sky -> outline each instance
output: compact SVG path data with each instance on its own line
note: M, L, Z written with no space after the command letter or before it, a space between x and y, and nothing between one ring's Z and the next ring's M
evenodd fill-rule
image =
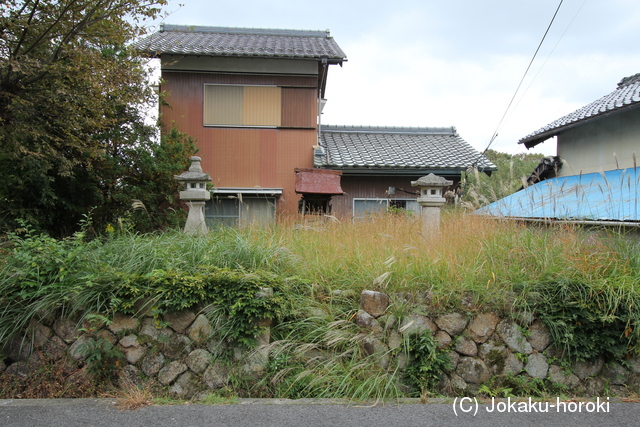
M189 25L312 30L328 30L348 57L343 66L330 66L325 96L328 100L322 118L322 124L339 125L436 127L455 126L460 136L481 153L487 148L496 132L491 149L512 154L528 152L519 140L557 119L613 91L621 79L640 72L640 2L636 0L563 0L553 23L526 76L526 71L559 5L561 0L400 0L382 2L349 0L247 0L237 1L187 0L182 2L170 0L162 17L151 24L150 32L156 30L159 23ZM557 148L553 139L534 147L530 152L554 155Z

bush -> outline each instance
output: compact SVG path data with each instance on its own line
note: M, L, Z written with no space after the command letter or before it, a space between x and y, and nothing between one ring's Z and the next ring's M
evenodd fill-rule
M640 304L640 296L633 292L629 292L610 284L587 283L560 279L526 286L523 290L524 301L522 305L538 314L539 318L549 329L555 343L561 347L566 357L584 360L598 356L603 356L608 359L622 360L630 351L638 346L638 329L640 325L640 318L634 308Z

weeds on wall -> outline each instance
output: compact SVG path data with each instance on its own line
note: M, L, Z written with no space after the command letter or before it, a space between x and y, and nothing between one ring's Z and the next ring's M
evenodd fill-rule
M635 308L640 304L640 296L630 288L618 284L603 282L588 284L568 279L557 280L527 285L522 287L522 306L538 314L541 321L548 327L557 346L571 359L584 360L603 355L607 360L624 360L627 354L638 353L638 329L640 325L640 315Z
M409 362L404 371L404 380L414 391L413 393L420 397L433 393L443 376L445 371L451 370L451 363L447 353L437 348L437 343L430 333L424 333L422 334L411 334L405 341L405 350L409 356Z

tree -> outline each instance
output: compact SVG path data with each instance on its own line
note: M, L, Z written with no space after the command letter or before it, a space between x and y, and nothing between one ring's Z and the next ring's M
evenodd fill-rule
M97 207L102 220L122 209L121 192L132 176L141 176L146 156L159 156L168 142L152 143L155 129L145 123L144 110L155 97L148 82L149 73L144 62L127 44L144 33L143 20L156 17L166 0L49 0L5 0L0 6L0 166L3 172L0 177L0 226L12 226L16 218L24 218L54 235L65 235L71 232L91 207ZM176 151L193 152L193 143L182 135L174 134L174 144L187 144ZM188 164L188 156L173 167L184 169Z

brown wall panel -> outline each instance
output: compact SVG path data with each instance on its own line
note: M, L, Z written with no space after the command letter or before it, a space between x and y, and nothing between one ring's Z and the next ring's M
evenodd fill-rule
M279 187L283 188L283 196L279 204L279 209L280 213L297 213L297 203L300 197L295 191L295 168L309 168L313 167L313 147L317 142L315 130L284 129L279 131L277 150L277 167L276 172Z
M246 187L283 188L283 194L278 203L278 214L297 212L297 201L299 197L295 192L295 168L313 167L313 146L318 142L315 127L315 115L311 120L307 114L317 112L315 89L282 89L287 92L286 99L300 103L296 109L289 108L286 113L290 122L309 124L311 129L229 128L203 126L203 96L205 83L236 84L271 84L285 86L305 86L313 88L317 81L315 77L281 76L252 76L191 73L165 73L162 90L168 92L166 99L169 105L162 108L162 118L166 128L175 122L179 129L195 138L200 149L198 154L203 160L202 166L205 172L211 175L214 185L220 187Z
M316 89L282 88L282 127L298 127L315 128L317 120L317 96Z

